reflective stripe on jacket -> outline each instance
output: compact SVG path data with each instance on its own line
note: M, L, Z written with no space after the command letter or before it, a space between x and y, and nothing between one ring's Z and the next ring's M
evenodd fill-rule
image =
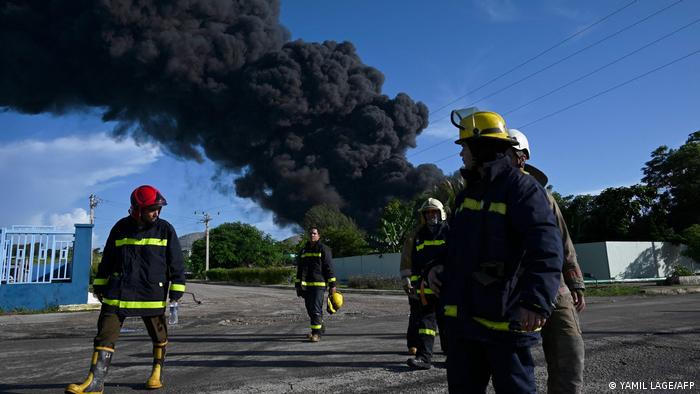
M113 227L107 240L93 285L94 293L102 295L102 309L108 311L115 312L123 316L156 316L164 313L168 294L173 299L179 299L185 290L184 264L179 242L174 228L166 221L159 218L152 226L139 229L136 220L129 216L118 221Z
M420 283L427 274L427 271L434 266L439 264L443 264L446 257L447 249L446 239L448 235L449 227L446 222L441 222L435 232L433 233L427 225L422 225L413 238L413 248L411 252L411 278L412 286L420 292ZM425 294L434 294L428 286L427 280L425 280L425 285L422 291Z
M336 280L333 268L332 259L332 253L330 248L319 241L315 245L310 242L306 243L303 249L299 252L297 260L297 275L295 281L295 286L308 287L336 287Z
M457 196L455 214L451 222L448 240L448 256L444 274L446 288L440 293L446 316L456 318L456 334L489 341L507 341L524 344L536 338L535 334L519 331L519 308L523 307L548 316L554 303L561 275L562 259L562 240L544 189L532 178L511 165L509 158L503 157L485 165L483 178L472 172L464 172L466 188Z

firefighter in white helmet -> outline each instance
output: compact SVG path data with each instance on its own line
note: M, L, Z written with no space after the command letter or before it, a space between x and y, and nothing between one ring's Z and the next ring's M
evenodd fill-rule
M413 369L430 369L433 351L433 347L436 334L440 331L442 344L444 330L438 330L438 318L437 314L438 300L425 279L428 271L434 266L443 263L446 251L446 240L448 229L445 211L443 205L438 199L428 198L419 209L420 217L420 225L413 236L408 238L402 252L401 267L401 274L405 290L409 297L410 313L407 334L407 344L409 348L409 353L416 356L407 360L407 364Z
M580 267L577 261L575 249L561 211L551 192L547 189L550 206L555 215L562 237L564 252L562 275L554 309L541 332L543 348L547 364L548 376L548 393L578 393L582 392L584 363L584 344L581 333L577 312L581 312L585 307L584 291L585 287ZM531 159L531 151L528 139L523 133L515 129L510 129L509 134L518 144L513 146L515 152L513 164L535 177L542 186L547 186L547 177L541 171L525 162Z

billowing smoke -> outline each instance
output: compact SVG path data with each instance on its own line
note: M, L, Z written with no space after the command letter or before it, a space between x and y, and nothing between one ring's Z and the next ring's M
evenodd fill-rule
M406 149L415 146L416 136L427 126L428 112L426 106L401 93L392 99L381 93L384 75L361 62L352 43L289 41L289 32L279 24L279 5L277 0L0 0L0 107L26 113L62 113L96 108L103 112L104 121L116 121L115 136L132 135L138 140L156 140L178 156L201 161L205 155L226 171L236 174L235 189L239 196L250 198L274 213L278 224L299 223L310 206L323 203L336 205L366 227L373 224L380 209L393 197L408 198L430 186L443 173L433 165L412 166L405 158Z

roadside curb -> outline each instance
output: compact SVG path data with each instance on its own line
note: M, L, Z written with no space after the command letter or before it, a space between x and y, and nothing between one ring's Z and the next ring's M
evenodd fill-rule
M666 295L687 294L700 293L700 286L675 286L661 287L657 288L652 287L643 289L640 291L645 294L656 295Z

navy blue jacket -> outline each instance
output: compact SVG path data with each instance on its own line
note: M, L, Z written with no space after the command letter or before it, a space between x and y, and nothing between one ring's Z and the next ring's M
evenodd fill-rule
M307 242L299 253L297 261L297 273L295 281L295 286L299 288L306 288L310 287L323 288L327 286L332 287L336 287L336 279L333 268L331 248L319 241L314 244L311 242Z
M520 331L520 306L549 317L559 285L563 258L561 236L544 189L531 177L512 166L509 158L503 157L485 165L483 176L471 171L462 171L466 181L465 189L457 196L455 214L450 223L447 263L445 267L445 282L441 297L446 316L450 317L450 334L491 343L508 343L516 345L530 345L538 339L538 333Z
M117 313L123 316L155 316L164 314L168 292L171 299L180 299L185 289L184 265L181 248L175 231L171 224L159 217L152 226L139 228L135 219L129 216L121 219L113 227L107 240L93 285L94 292L102 297L102 310Z

